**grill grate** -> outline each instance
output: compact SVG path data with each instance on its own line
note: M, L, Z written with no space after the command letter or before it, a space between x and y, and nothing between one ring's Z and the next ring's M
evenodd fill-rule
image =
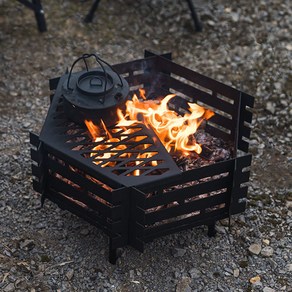
M180 170L159 140L154 131L147 127L141 123L137 123L126 128L122 127L114 126L108 128L109 133L103 132L98 142L93 142L87 130L83 127L75 123L68 121L63 109L63 100L62 96L56 94L52 102L45 124L41 133L40 138L46 145L53 148L59 152L59 156L68 155L75 160L90 168L94 172L99 172L111 186L138 186L141 184L176 175L180 173ZM108 135L114 138L114 141L108 141Z

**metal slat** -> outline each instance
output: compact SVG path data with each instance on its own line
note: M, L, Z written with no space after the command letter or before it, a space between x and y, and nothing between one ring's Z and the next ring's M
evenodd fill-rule
M199 184L188 187L167 192L167 193L158 194L146 199L145 209L156 207L161 205L165 205L177 201L181 201L192 198L193 199L203 194L218 190L229 187L232 180L230 174L229 176L213 180L206 182L199 183ZM201 198L197 198L198 202Z
M37 163L38 163L39 165L42 160L42 158L40 152L33 149L30 149L31 159Z
M241 139L239 139L238 144L238 149L239 149L245 152L248 152L249 147L249 143Z
M144 242L148 242L156 238L191 228L202 225L206 225L214 223L214 222L228 217L227 209L225 207L221 209L215 210L209 213L204 213L194 216L183 219L173 222L162 224L158 226L152 226L145 228L142 239Z
M211 120L213 124L214 123L225 128L230 130L231 132L230 136L231 135L234 133L233 121L230 119L220 115L221 114L215 114L214 116L210 118L210 122Z
M240 184L241 184L249 181L250 173L250 171L246 171L248 172L242 172L239 176L238 174L237 183Z
M251 165L252 157L252 155L251 154L247 154L243 156L237 158L237 167L241 172L243 168L248 167Z
M182 77L192 82L212 91L218 93L227 97L231 99L238 99L240 92L237 90L220 82L203 75L197 72L177 64L170 61L164 58L158 58L159 68L161 71L163 67L165 72L166 71Z
M231 215L240 213L244 211L246 207L246 203L244 202L239 202L240 199L246 198L248 189L247 186L245 186L241 187L240 184L248 182L250 173L250 171L243 171L243 169L250 166L251 164L251 158L252 158L251 154L250 154L237 158L236 168L234 171L234 183L232 193L230 208L230 213Z
M120 223L120 221L116 222L110 223L106 219L99 216L95 213L89 209L85 209L81 206L73 202L69 199L65 197L61 194L51 189L50 189L48 193L46 193L46 198L50 199L51 201L55 203L62 209L68 210L69 211L81 218L82 218L91 224L105 231L109 236L112 236L122 231L123 226Z
M244 125L241 127L241 135L247 138L249 138L251 133L251 128L248 127Z
M32 171L32 175L38 178L39 179L43 176L43 172L41 168L33 164L31 165Z
M107 206L96 200L88 196L87 194L80 190L80 191L75 188L62 180L50 175L48 178L48 186L63 193L69 197L82 203L94 210L98 211L99 212L103 215L114 220L115 220L119 219L122 215L121 209L117 206L113 207Z
M238 202L239 199L242 199L247 197L248 186L247 188L247 186L241 187L236 187L238 186L234 187L233 192L232 198L233 200Z
M242 116L243 120L249 123L253 122L252 121L252 119L253 113L245 109L244 111L243 109Z
M244 105L249 106L251 108L255 107L254 106L254 97L244 92L242 92L242 100L244 103Z
M207 208L210 208L219 204L226 203L229 196L229 192L223 192L223 193L215 195L211 197L204 198L200 200L194 201L176 206L164 209L159 210L148 214L145 214L145 224L149 225L154 223L157 222L168 219L178 216L188 214L192 212L199 211L201 211Z
M221 139L225 141L229 141L233 139L232 135L227 133L223 131L218 128L216 128L210 124L207 124L205 129L206 131L207 132L213 136Z
M137 187L140 191L146 193L153 192L157 190L160 190L164 188L170 188L178 184L182 184L187 183L191 181L198 180L202 178L208 177L228 172L233 172L234 164L234 159L228 159L230 160L220 162L210 165L190 170L183 172L179 175L171 179L167 179L156 182L155 181L150 184L145 185Z
M184 83L172 77L168 77L169 81L168 86L173 89L186 95L191 97L195 102L200 101L210 106L227 113L233 116L236 114L236 110L233 105L229 103L217 98L212 95L208 94L208 93Z
M191 181L213 176L228 172L232 172L234 163L234 159L230 159L230 160L219 162L206 166L191 170L183 173L182 175L182 179L180 180L180 184L183 184L188 182Z
M30 143L37 148L38 148L40 143L39 136L31 132L29 134L30 139Z
M112 199L112 192L109 191L105 189L81 175L76 172L72 171L68 166L69 165L62 165L56 160L54 160L49 157L48 158L48 167L54 171L71 180L82 187L108 202L111 203Z
M33 181L33 188L36 192L41 193L42 193L43 190L41 185L38 181L34 180Z

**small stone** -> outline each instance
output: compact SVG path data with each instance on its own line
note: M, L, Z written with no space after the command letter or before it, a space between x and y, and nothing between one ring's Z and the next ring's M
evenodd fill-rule
M4 292L8 292L16 290L15 289L15 287L13 283L8 284L4 289Z
M268 246L266 247L264 247L261 251L261 255L265 257L271 257L273 255L274 251L272 247Z
M15 97L19 94L18 93L14 91L10 91L9 93L11 96Z
M233 274L233 275L235 278L239 277L239 273L240 273L239 269L234 269Z
M68 270L66 273L66 277L69 281L73 278L74 274L74 270L72 269Z
M176 287L176 292L191 292L192 290L190 286L188 285L191 283L191 279L189 277L185 277L181 279L178 283Z
M193 269L189 270L189 273L192 279L195 279L200 278L201 274L201 271L195 268L191 268Z
M274 86L279 92L281 90L282 86L283 85L279 82L275 82L274 85Z
M35 245L33 240L29 239L27 239L22 242L20 244L21 249L29 250L33 249Z
M261 251L261 246L258 244L252 244L251 246L250 244L249 251L251 254L259 255Z
M263 290L263 292L275 292L275 290L269 287L264 287Z
M177 279L181 276L181 273L179 271L175 271L174 274L174 278Z
M266 110L273 114L275 113L275 107L273 103L269 101L270 102L267 102L266 106Z
M215 26L215 22L211 20L209 20L208 19L207 24L211 26Z
M286 267L287 271L291 272L292 270L292 264L287 264Z
M270 240L266 239L263 239L262 241L265 245L269 245L270 244Z
M130 274L130 278L134 278L135 277L135 273L134 270L130 270L129 273Z
M180 257L184 256L184 255L186 252L186 250L181 248L174 248L172 251L173 256L176 257Z
M239 14L235 12L233 12L229 15L231 15L231 20L234 22L238 22L239 18Z
M30 122L24 122L23 126L24 128L28 128L31 124Z
M258 275L254 277L253 277L249 280L251 284L256 284L254 283L260 282L261 279L259 275Z
M81 228L80 234L85 236L89 234L89 230L86 228L82 229Z
M272 258L268 258L268 261L272 268L275 269L276 269L278 265Z
M290 200L286 201L286 206L288 209L292 208L292 201L288 201Z
M261 289L263 285L261 281L258 281L253 284L253 288L257 289L254 291L261 291Z
M227 275L232 275L233 274L233 270L227 267L224 269L226 273L224 274Z
M246 260L242 260L239 262L239 266L242 268L247 268L248 266L248 261Z

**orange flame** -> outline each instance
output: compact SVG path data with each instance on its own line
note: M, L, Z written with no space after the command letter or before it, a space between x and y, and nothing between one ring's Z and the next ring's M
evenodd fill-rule
M99 144L91 150L94 151L90 153L90 157L94 157L98 158L99 161L94 161L95 164L99 164L104 160L110 159L109 158L113 155L109 152L104 152L102 155L96 154L99 151L103 151L112 146L112 143L119 142L120 140L116 138L113 138L111 134L106 127L103 121L101 121L101 124L106 134L105 135L102 133L102 129L101 129L91 122L93 121L85 120L85 123L90 133L93 138L94 142L101 142L104 140L105 143L101 144ZM108 162L104 164L103 163L102 167L111 166L111 162ZM119 145L118 149L113 148L113 150L124 150L125 148L125 144L123 149L120 148L123 145Z
M208 119L214 115L213 112L194 103L188 103L188 112L183 115L179 115L176 111L169 109L168 103L176 94L169 94L160 101L154 100L146 100L145 89L139 89L141 100L138 99L137 95L134 95L132 100L126 101L126 109L124 113L119 108L117 111L118 122L115 127L116 131L123 130L123 134L132 134L134 130L128 127L134 124L144 123L148 127L153 129L168 152L179 152L186 157L192 152L201 153L202 149L200 145L195 140L194 135L203 120ZM102 165L101 167L115 166L115 162L107 160L122 151L120 150L126 150L127 146L121 141L126 138L122 136L114 138L102 120L100 128L91 121L85 119L85 123L94 141L100 143L92 149L90 156L94 158L93 163ZM144 160L153 157L156 153L141 151L137 156L135 161L130 161L131 165L137 166L142 162L138 159ZM131 158L131 153L123 153L118 157L127 158ZM132 175L138 176L142 173L138 168L134 170ZM144 136L134 136L136 142L143 140ZM149 146L141 144L139 147L140 150L145 150ZM150 163L153 167L158 165L158 161L152 160ZM110 149L110 151L105 150Z
M126 113L124 114L120 111L118 111L119 122L118 125L123 126L129 125L143 119L143 123L147 126L150 126L156 133L160 140L167 150L168 152L175 151L179 151L186 155L193 151L199 154L202 150L201 146L197 144L193 136L204 119L208 119L214 115L212 111L204 109L204 108L194 103L188 103L188 112L182 116L175 111L168 109L168 102L175 97L175 94L169 94L159 102L152 100L144 100L144 92L142 96L143 100L141 102L135 94L132 100L128 100L126 103Z

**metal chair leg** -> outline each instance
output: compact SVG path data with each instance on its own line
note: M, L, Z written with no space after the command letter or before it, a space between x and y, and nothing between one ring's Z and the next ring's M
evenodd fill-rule
M95 1L90 9L89 13L87 15L84 20L87 23L92 22L94 15L95 11L96 11L99 4L100 0L95 0Z
M40 0L32 0L32 2L35 6L35 10L34 10L37 23L39 31L42 32L43 32L47 31L46 22L45 18L44 13L41 2Z
M17 1L24 5L28 8L34 11L36 20L37 21L37 25L40 32L44 32L47 30L45 18L44 13L41 2L40 0L32 0L31 2L28 0L19 0Z
M187 0L188 5L191 12L192 19L193 19L196 30L197 31L199 32L202 31L202 24L199 19L194 6L192 0Z

